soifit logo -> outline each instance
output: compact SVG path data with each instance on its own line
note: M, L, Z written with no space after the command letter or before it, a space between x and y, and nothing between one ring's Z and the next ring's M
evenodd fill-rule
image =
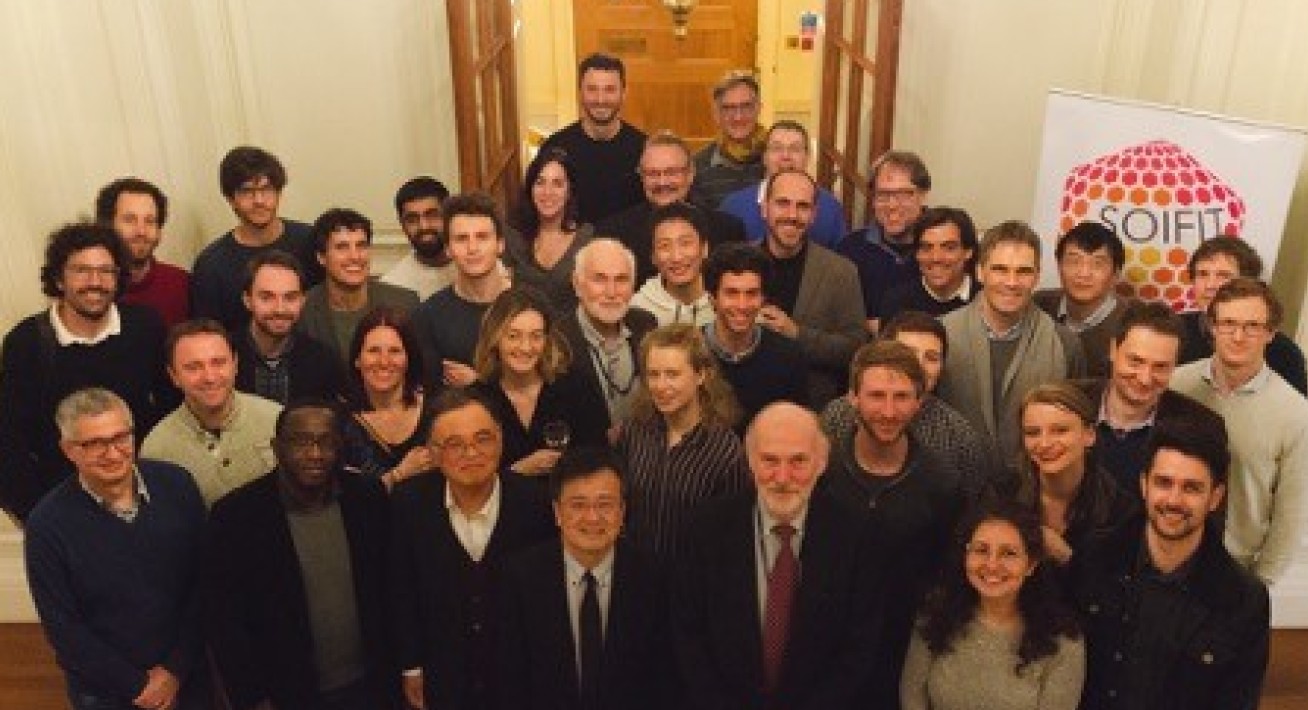
M1192 293L1186 268L1190 254L1202 241L1221 235L1239 237L1247 207L1240 195L1180 146L1160 140L1129 147L1073 168L1064 183L1059 230L1064 233L1082 220L1099 221L1115 231L1126 245L1127 259L1120 292L1150 301L1162 300L1178 311L1192 306Z

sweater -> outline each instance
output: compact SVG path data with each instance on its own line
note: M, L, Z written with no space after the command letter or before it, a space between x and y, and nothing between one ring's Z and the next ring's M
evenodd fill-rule
M440 291L411 311L410 319L420 350L427 382L434 385L443 381L442 361L449 360L471 366L480 331L482 318L489 308L490 303L476 303L466 300L455 293L454 288L450 286Z
M701 293L700 297L690 304L682 303L667 291L660 276L656 275L649 278L632 298L630 305L647 311L654 315L659 326L682 323L702 326L713 321L715 314L707 292Z
M1213 385L1211 358L1181 366L1173 374L1170 387L1197 400L1223 417L1230 440L1232 464L1229 471L1225 546L1237 563L1249 569L1267 584L1274 582L1290 567L1308 522L1308 402L1267 365L1252 380L1229 395L1221 395Z
M196 488L183 470L170 464L142 459L137 465L148 495L132 524L99 507L75 477L65 480L38 505L28 520L24 543L29 585L43 628L70 683L129 705L145 686L147 669L162 664L184 681L202 655L198 599L194 588L195 566L205 519L205 508Z
M727 195L717 207L720 211L733 215L744 224L746 239L752 243L760 243L767 236L767 226L762 217L761 206L765 189L765 183L747 186ZM807 239L833 250L847 232L843 209L836 197L828 189L819 187L812 222L806 232Z
M305 291L322 280L322 268L316 258L311 225L283 218L283 234L269 245L255 247L241 244L230 231L208 244L197 256L193 266L191 281L191 306L193 317L214 318L232 334L248 324L249 314L242 300L247 263L256 255L271 249L286 251L298 259L305 275L305 281L302 285Z
M577 199L579 222L597 224L606 218L626 208L644 201L643 187L637 171L647 136L640 130L625 122L613 138L605 141L592 139L584 130L578 120L549 136L540 148L540 154L556 148L565 150L572 165L585 167L576 171L576 184L571 186Z
M190 298L189 291L190 275L184 268L153 260L142 281L129 284L119 299L120 303L147 306L153 309L160 317L165 327L169 328L187 319L190 314Z
M1020 673L1013 672L1018 662L1016 634L992 629L974 620L964 628L948 653L933 654L919 633L913 635L905 662L901 683L902 710L1076 710L1085 676L1086 653L1083 640L1058 637L1056 651L1024 667Z

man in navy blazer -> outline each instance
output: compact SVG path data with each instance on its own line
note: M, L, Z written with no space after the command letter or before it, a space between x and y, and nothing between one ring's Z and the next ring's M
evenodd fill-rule
M562 543L550 541L521 552L507 564L501 645L504 667L501 700L502 710L568 710L590 708L609 710L661 710L681 707L669 632L666 587L649 559L620 536L625 507L623 475L617 456L608 448L572 448L561 457L550 479L554 512ZM592 577L601 619L602 649L594 682L588 682L585 671L583 617L588 573Z
M388 629L385 561L389 542L387 497L379 481L348 476L340 466L341 414L325 401L295 400L279 415L274 442L279 467L222 498L211 511L202 576L208 641L232 707L319 708L398 708L399 685L391 659Z
M473 392L451 387L434 398L430 442L440 473L411 478L393 490L391 562L395 650L402 673L405 699L414 707L436 710L459 709L480 710L494 706L497 687L497 640L503 563L513 552L556 535L543 487L501 468L502 432L489 407Z
M870 580L880 567L868 552L859 515L814 486L826 465L829 447L814 414L798 405L777 402L761 411L748 430L745 444L756 492L711 503L689 527L687 545L677 565L673 594L673 636L690 707L700 710L734 710L738 709L833 710L868 706L875 699L856 697L878 655L882 590Z

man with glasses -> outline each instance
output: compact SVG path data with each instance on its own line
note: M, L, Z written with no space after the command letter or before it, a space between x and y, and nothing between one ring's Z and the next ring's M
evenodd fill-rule
M784 170L807 171L809 156L809 134L802 124L791 120L782 120L775 123L766 133L762 161L767 179ZM745 227L746 239L757 244L765 237L767 228L762 216L766 180L740 188L723 198L717 209L739 218ZM810 240L828 248L833 248L847 232L843 209L832 192L819 186L814 216L807 233Z
M515 556L506 566L504 587L506 599L501 636L505 678L515 680L501 684L501 707L528 710L572 707L650 710L682 706L673 660L665 585L650 561L625 538L620 538L625 514L624 475L618 456L606 448L581 447L565 451L550 477L554 514L562 540L545 542Z
M164 329L158 313L147 307L113 303L128 282L129 258L119 237L111 227L76 223L60 228L51 235L40 274L43 293L53 301L48 309L22 320L4 337L0 366L0 460L5 462L0 475L0 507L21 521L42 496L72 472L60 451L53 416L57 403L73 391L92 386L107 387L123 399L143 431L152 426L177 399L165 376L162 356Z
M1121 237L1099 222L1083 221L1074 226L1058 239L1055 252L1061 287L1041 290L1034 295L1035 304L1079 336L1086 356L1088 375L1095 377L1105 376L1109 370L1109 344L1129 302L1127 298L1118 296L1115 291L1125 260L1125 249Z
M847 235L834 250L854 262L858 268L869 330L875 333L879 325L877 314L883 313L881 302L886 292L895 285L916 278L918 271L911 228L921 216L931 185L931 178L922 159L913 152L891 150L879 157L872 165L870 187L873 194L873 221L865 227Z
M712 90L713 118L720 131L720 137L695 155L695 178L692 194L695 203L709 209L716 209L725 196L737 190L754 184L764 176L761 161L765 139L765 128L758 123L762 107L758 82L750 71L734 71L727 74Z
M59 447L72 463L76 474L60 484L32 511L24 541L28 581L41 623L65 674L71 707L77 710L112 708L208 708L199 605L194 582L206 511L198 491L184 471L168 463L135 459L133 416L124 400L106 389L89 388L74 392L59 403L53 418L60 433Z
M322 282L323 270L316 258L311 225L279 217L280 198L287 183L286 170L276 156L260 148L241 146L228 152L219 166L220 189L239 222L235 227L209 244L197 255L192 272L191 287L192 316L214 318L230 332L237 332L248 322L249 314L242 304L242 289L246 263L256 254L274 248L291 253L300 261L306 277L305 289Z
M499 687L496 666L500 651L497 647L504 584L503 563L513 552L554 536L554 525L544 491L537 483L505 471L502 461L502 432L489 407L476 394L452 387L435 396L429 444L441 475L415 476L392 489L392 610L394 617L396 663L403 671L403 691L408 704L420 708L493 708Z
M640 157L638 169L646 200L624 210L601 223L596 230L597 234L616 238L631 250L636 258L636 283L643 283L658 272L653 262L653 212L658 208L680 202L687 202L695 174L689 149L681 138L668 131L662 131L649 138ZM724 242L744 241L744 227L737 218L718 211L694 207L695 226L711 247Z
M1203 403L1222 416L1230 435L1232 459L1224 545L1235 559L1269 585L1282 576L1298 551L1308 517L1308 402L1267 364L1266 351L1282 318L1282 305L1267 285L1254 279L1236 278L1217 290L1207 309L1208 327L1214 338L1214 355L1176 369L1170 387Z

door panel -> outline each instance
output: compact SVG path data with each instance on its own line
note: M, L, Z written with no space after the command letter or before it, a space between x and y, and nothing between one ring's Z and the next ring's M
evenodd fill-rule
M447 0L447 11L449 20L451 61L454 79L456 119L459 142L460 185L463 191L480 190L490 193L501 205L510 204L517 198L521 184L520 148L515 70L512 36L513 15L510 0Z

